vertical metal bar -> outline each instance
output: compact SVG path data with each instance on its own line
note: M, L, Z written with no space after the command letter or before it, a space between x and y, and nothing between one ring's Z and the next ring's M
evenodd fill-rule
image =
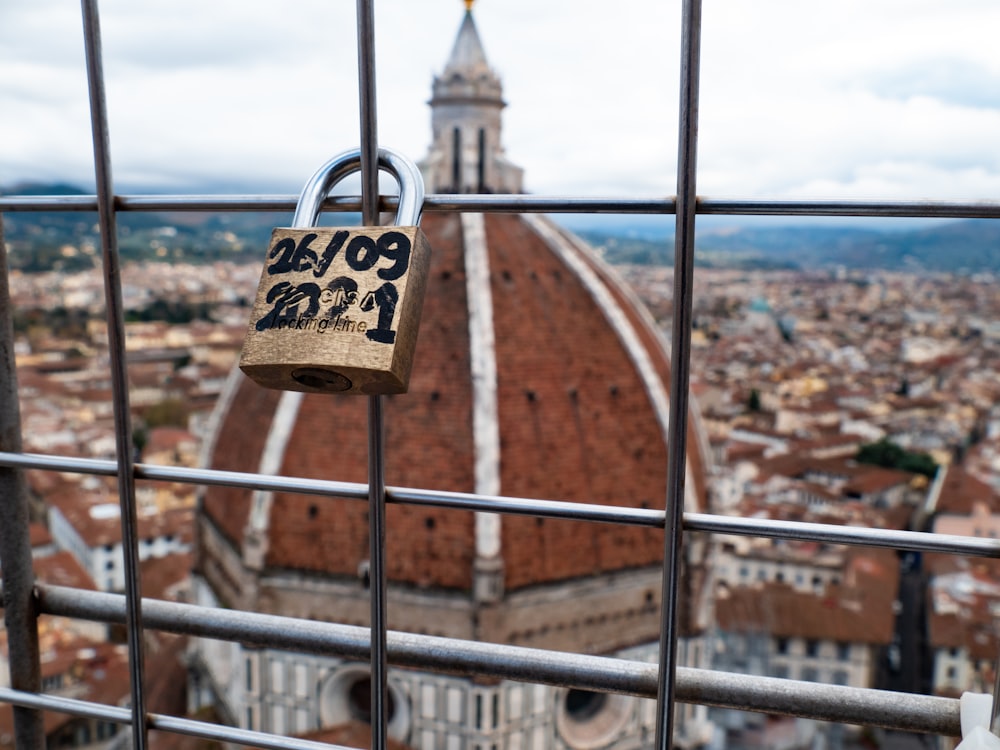
M0 468L0 558L2 562L4 619L7 632L11 688L38 693L41 687L39 642L30 539L28 501L22 470L15 468ZM13 330L13 308L10 297L8 260L3 233L3 221L0 215L0 451L21 452L21 428ZM18 748L40 748L46 745L41 711L14 706L15 743Z
M1000 661L994 662L995 677L989 729L995 735L1000 735Z
M388 708L387 629L387 605L385 563L385 517L386 513L384 467L384 418L383 413L384 399L380 396L371 396L369 400L369 509L371 625L372 745L372 750L384 750L387 746Z
M370 226L377 225L379 221L378 208L378 151L374 35L374 19L373 0L357 0L359 76L359 95L361 138L360 137L362 187L361 191L362 213L362 224Z
M668 430L668 475L665 542L656 737L656 747L666 749L672 747L676 673L679 579L681 574L683 535L682 525L685 493L686 441L688 423L689 379L696 206L696 170L701 9L701 0L686 0L683 11L677 183L677 194L670 388L670 416Z
M112 176L99 18L96 0L81 0L82 7L94 153L98 208L107 314L108 338L115 425L119 492L125 577L126 615L129 661L133 743L134 750L146 750L148 737L144 693L144 664L134 472L133 442L125 349L125 331Z
M369 555L371 591L371 706L372 750L386 750L388 732L387 605L385 563L385 522L386 508L384 465L384 402L382 396L370 396L368 405ZM372 0L357 0L359 77L362 223L373 227L379 223L377 110L375 76L374 13Z

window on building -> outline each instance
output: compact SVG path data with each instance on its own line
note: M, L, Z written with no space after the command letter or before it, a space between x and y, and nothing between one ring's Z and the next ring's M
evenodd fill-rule
M578 722L588 721L599 713L606 704L608 697L605 693L583 690L572 689L567 692L565 702L566 712L569 717Z
M805 643L805 653L807 657L816 658L819 654L819 650L820 644L818 640L812 639L807 639Z
M76 746L82 746L90 744L91 740L91 731L89 723L85 718L76 728L74 742Z

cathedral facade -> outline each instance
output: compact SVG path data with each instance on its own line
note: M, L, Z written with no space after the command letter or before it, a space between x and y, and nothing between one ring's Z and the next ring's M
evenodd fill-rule
M558 500L637 508L663 508L666 488L669 361L659 333L641 304L593 250L543 216L431 212L420 222L433 251L409 393L385 398L387 484L391 486ZM388 623L391 630L657 662L658 658L663 530L391 503L387 510ZM199 501L195 587L197 603L363 626L369 625L367 505L356 500L208 486ZM390 668L390 735L404 747L446 749L641 748L654 740L654 701L506 681L489 681ZM224 719L246 728L299 736L325 730L330 738L370 719L368 664L201 639L193 648L193 701L217 706ZM212 468L359 482L368 481L365 399L264 390L235 370L217 409L204 463ZM500 117L504 105L500 80L488 65L471 12L467 10L444 72L432 83L432 146L421 166L429 192L521 192L524 173L502 155ZM708 667L705 633L712 618L707 544L696 537L686 539L679 649L681 664ZM691 411L685 509L707 511L706 471L710 454L696 411ZM678 705L678 745L701 747L712 733L705 707Z

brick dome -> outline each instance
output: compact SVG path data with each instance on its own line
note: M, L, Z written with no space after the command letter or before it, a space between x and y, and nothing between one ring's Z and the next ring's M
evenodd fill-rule
M393 486L649 508L665 507L669 363L661 338L641 304L587 245L542 216L530 215L428 213L420 222L433 250L409 393L385 398L386 484ZM656 640L664 534L656 529L389 504L386 533L390 628L602 652ZM231 606L366 625L369 611L365 580L369 550L367 503L357 500L208 487L201 498L197 567L215 599ZM367 479L367 407L365 398L264 390L235 370L218 408L206 461L213 468L365 483ZM506 159L501 143L502 92L499 78L489 67L470 11L466 12L444 72L433 81L432 145L420 168L430 192L520 192L523 170ZM682 628L695 632L704 609L706 545L689 536ZM704 462L710 455L695 412L690 421L685 505L688 510L706 509Z
M492 214L470 215L431 213L422 220L433 254L409 394L386 397L386 483L396 486L662 509L666 495L668 357L647 313L590 248L543 217ZM534 587L659 566L665 541L661 530L390 504L387 511L387 576L400 589L443 592L470 603L478 599L477 570L498 578L494 601ZM356 584L368 558L367 503L358 500L208 487L201 498L199 570L230 605L277 612L281 592L260 582L289 576ZM236 371L218 409L207 464L214 468L366 483L366 398L292 393L263 389ZM687 510L705 510L704 441L694 414L688 442ZM331 616L306 607L306 616Z

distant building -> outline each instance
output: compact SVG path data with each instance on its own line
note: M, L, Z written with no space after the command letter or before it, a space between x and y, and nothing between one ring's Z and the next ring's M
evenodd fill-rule
M890 668L899 666L898 648L893 651L899 570L895 554L886 550L867 550L848 555L841 550L839 568L832 565L838 556L827 554L827 573L824 577L820 559L811 564L806 553L779 563L781 576L721 587L716 600L717 632L715 668L725 671L862 688L877 687L883 655L889 653ZM834 735L846 731L838 727L806 727L798 720L771 721L765 716L725 710L717 714L734 747L770 747L804 748L822 746L818 734Z
M129 666L125 647L80 639L73 641L62 641L49 647L42 645L41 688L44 693L115 706L127 702L129 695ZM75 716L53 712L44 712L43 725L47 748L107 748L121 728L118 723L101 719ZM15 749L13 711L9 703L0 706L0 748Z
M992 692L996 652L1000 645L995 625L1000 609L1000 567L995 560L969 558L940 554L927 555L927 568L930 576L929 587L928 639L933 656L933 689L936 694L956 697L965 691ZM1000 493L959 466L944 466L940 471L931 529L936 533L992 539L1000 538Z
M76 485L67 485L60 491L51 492L46 498L48 506L48 526L57 546L72 553L100 591L121 592L125 587L125 578L119 505L116 496L97 492L92 500L88 502L88 493ZM138 552L140 560L191 551L193 509L181 508L160 513L141 513L138 519Z
M540 216L430 213L421 223L434 249L409 394L385 398L387 479L390 485L662 509L666 491L669 362L658 331L627 287L581 241ZM657 661L664 536L659 530L389 504L387 515L389 628L433 635ZM354 500L208 486L200 500L193 597L199 603L366 626L369 619L367 506ZM410 670L390 670L390 734L396 741L424 750L468 748L637 748L653 741L655 702L509 681L478 680ZM193 648L193 700L215 704L226 720L243 727L288 734L323 732L328 739L351 735L368 720L369 664L202 639ZM213 468L367 482L365 399L262 390L235 370L218 408L205 462ZM429 191L518 191L522 174L501 156L499 118L502 101L499 81L488 67L471 13L466 14L444 74L434 83L434 142L423 168ZM712 617L708 544L696 535L686 537L678 655L685 665L708 667L710 654L705 639ZM685 505L690 511L705 511L708 444L695 410L691 412ZM705 706L679 705L677 741L683 747L702 747L712 736Z

